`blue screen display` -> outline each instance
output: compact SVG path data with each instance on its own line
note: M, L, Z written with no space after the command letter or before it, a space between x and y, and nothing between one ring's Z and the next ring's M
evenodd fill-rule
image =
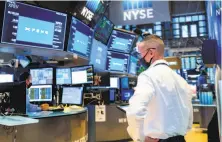
M124 89L128 89L129 87L129 78L128 77L125 77L121 78L121 88Z
M129 90L121 90L121 100L124 101L128 101L133 95L134 91L131 89L127 89Z
M129 74L131 74L136 75L137 73L137 67L138 59L135 57L134 56L130 56L129 68L128 71L129 69Z
M56 84L71 84L71 69L69 68L59 68L61 69L56 69Z
M120 72L127 73L128 69L128 65L129 55L127 54L120 53L109 51L107 53L106 69L109 71Z
M114 89L110 89L110 101L115 101L115 90Z
M51 68L42 68L40 69L32 69L31 68L30 73L32 77L32 84L35 85L46 84L44 85L49 84L53 84L53 69Z
M86 25L84 23L73 17L72 18L72 22L71 24L69 38L67 50L70 52L76 53L77 54L83 57L88 59L90 54L92 38L93 34L93 29L92 29Z
M90 60L90 64L92 64L93 65L95 69L105 70L106 66L106 58L105 58L107 55L107 46L100 42L94 39L93 38L91 53Z
M100 0L87 0L86 7L94 13L95 13L100 3Z
M123 32L117 30L113 30L112 34L109 40L108 45L109 50L119 51L122 52L129 53L131 50L133 44L136 37L135 35Z
M208 34L210 39L216 39L217 41L217 60L216 60L219 65L221 64L221 31L220 29L222 28L221 25L221 1L206 1L206 8L208 20Z
M18 2L6 2L5 7L3 26L1 42L4 43L14 44L44 48L63 50L64 46L64 40L65 36L66 24L67 14L62 13L49 10L33 6Z
M102 42L102 43L107 44L108 41L113 29L114 25L111 21L106 18L108 17L103 16L105 17L100 18L100 19L96 25L94 29L95 33L94 31L94 35L95 39L96 39Z

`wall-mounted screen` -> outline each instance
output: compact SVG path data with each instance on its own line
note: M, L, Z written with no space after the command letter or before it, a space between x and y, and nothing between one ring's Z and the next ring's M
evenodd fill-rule
M113 29L114 25L108 18L104 16L105 17L100 18L100 19L96 25L94 31L95 31L94 34L95 39L99 40L100 41L105 44L107 44L108 41Z
M108 71L115 72L120 72L127 73L128 67L128 65L129 55L127 54L120 53L109 51L107 53L107 61L106 68Z
M92 64L93 65L95 69L105 70L106 66L106 62L107 50L107 46L100 42L94 39L93 39L91 52L90 59L90 64Z
M132 56L130 56L129 67L128 71L130 75L131 74L136 75L137 73L137 67L138 59L136 57Z
M79 84L93 84L93 67L91 66L80 66L82 67L77 67L71 68L72 78L72 84L76 85Z
M69 68L57 68L56 71L56 84L59 85L67 84L71 84L71 69Z
M119 51L122 52L128 53L132 50L131 49L136 37L136 35L121 31L115 30L113 30L112 34L109 40L108 45L109 50Z
M83 57L88 59L90 55L91 47L92 38L93 34L93 29L86 25L85 24L74 17L72 17L72 21L71 23L69 37L67 51L78 54L79 55Z
M6 2L5 6L3 26L2 33L1 42L4 43L20 45L30 46L42 48L47 48L52 49L63 50L64 46L64 42L66 25L67 14L62 13L26 4L18 2Z
M45 101L52 101L52 85L40 85L36 86L31 86L31 89L30 87L29 92L30 102L34 102Z
M41 68L39 69L31 69L30 71L32 78L32 84L34 85L38 85L45 84L43 85L49 84L53 84L53 69L51 68Z

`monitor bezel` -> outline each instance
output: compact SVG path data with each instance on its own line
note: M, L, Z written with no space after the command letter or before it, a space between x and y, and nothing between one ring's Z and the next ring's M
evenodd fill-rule
M71 78L72 78L72 69L75 68L82 67L91 66L92 68L92 72L93 76L92 83L83 83L77 84L73 84L73 82L71 82L71 85L93 85L94 83L94 66L92 65L84 65L80 66L75 66L70 68L71 70ZM71 80L72 80L72 79L71 79Z
M78 86L63 86L62 89L62 93L61 97L62 95L61 100L61 104L65 104L72 105L82 106L83 102L84 91L84 87L80 86L82 87ZM63 89L66 88L82 88L81 102L80 104L64 103L63 102Z

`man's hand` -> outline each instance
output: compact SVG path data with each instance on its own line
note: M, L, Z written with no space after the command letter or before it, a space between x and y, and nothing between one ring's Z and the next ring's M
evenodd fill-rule
M159 139L154 139L147 136L145 139L145 142L159 142Z

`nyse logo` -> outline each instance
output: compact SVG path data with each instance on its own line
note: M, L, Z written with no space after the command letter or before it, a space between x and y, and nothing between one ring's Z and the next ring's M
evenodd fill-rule
M123 15L123 19L124 21L133 20L141 19L154 18L152 5L152 1L145 1L147 0L141 1L142 0L134 1L127 1L127 0L123 2L123 8L124 10Z
M94 15L88 8L84 7L81 13L81 15L85 17L87 20L91 21Z

